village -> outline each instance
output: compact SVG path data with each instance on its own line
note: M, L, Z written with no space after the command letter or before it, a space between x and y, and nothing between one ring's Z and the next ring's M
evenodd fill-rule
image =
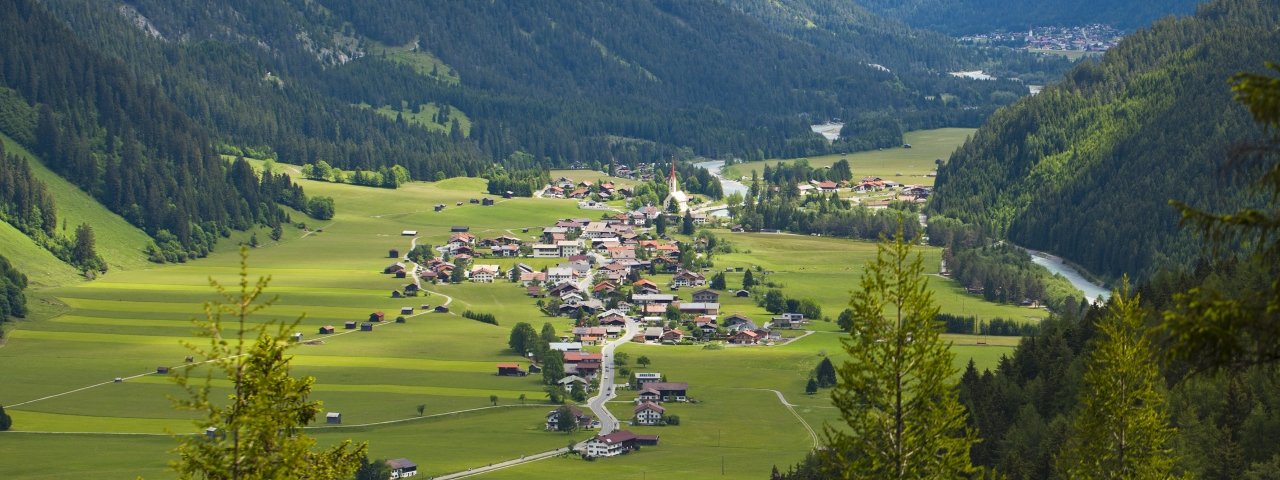
M958 39L961 43L1001 45L1016 48L1051 51L1101 53L1117 45L1124 36L1123 32L1109 25L1099 24L1067 27L1053 26L1033 27L1024 32L1013 32L999 31L963 36Z

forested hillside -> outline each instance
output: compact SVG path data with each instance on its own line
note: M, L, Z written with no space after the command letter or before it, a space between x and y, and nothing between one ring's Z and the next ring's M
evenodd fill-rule
M279 204L289 204L301 198L301 190L287 182L264 181L240 175L215 153L208 134L147 81L140 80L120 60L98 53L34 0L5 0L0 3L0 30L5 48L1 49L0 128L46 161L49 167L155 238L166 258L177 260L205 254L228 228L244 229L256 223L277 224L287 219ZM21 160L5 162L15 189L6 200L14 225L63 258L84 269L105 268L100 259L79 261L78 245L58 246L39 240L52 235L55 219L49 209L53 202ZM59 248L71 248L70 255L59 255Z
M84 40L122 58L138 76L162 75L157 87L227 147L255 147L252 153L274 151L282 161L301 164L325 160L336 168L373 170L402 164L416 179L480 174L488 161L506 162L509 168L526 169L525 158L544 165L628 163L695 154L752 158L804 155L869 146L854 140L829 145L807 127L834 118L862 119L869 134L948 125L976 125L994 109L1026 93L1025 86L1012 81L978 82L946 76L943 68L968 63L974 54L885 20L867 19L866 35L846 37L863 44L857 57L824 43L789 37L717 1L671 2L486 2L322 0L308 3L284 0L216 2L129 0L123 3L71 0L49 4ZM466 134L446 121L431 129L407 119L425 108L459 112L472 122ZM840 16L841 29L854 31L859 17ZM386 116L358 106L383 107ZM889 73L866 63L892 65Z
M915 27L957 35L980 33L995 30L1023 31L1035 26L1069 26L1096 23L1110 24L1122 29L1131 30L1144 27L1158 18L1172 14L1189 14L1199 2L1195 0L1072 0L1066 1L1044 0L856 0L859 4L876 13L903 21Z
M1058 254L1106 276L1147 275L1160 266L1189 265L1199 251L1192 234L1178 230L1179 215L1167 202L1174 198L1202 208L1220 209L1240 206L1250 200L1240 188L1251 176L1248 170L1226 170L1232 147L1259 138L1260 133L1243 108L1232 101L1227 80L1231 73L1259 69L1266 60L1280 59L1280 3L1255 0L1232 0L1205 5L1194 18L1161 20L1150 29L1128 38L1099 61L1081 64L1060 84L997 113L940 170L931 212L978 224L1021 245Z

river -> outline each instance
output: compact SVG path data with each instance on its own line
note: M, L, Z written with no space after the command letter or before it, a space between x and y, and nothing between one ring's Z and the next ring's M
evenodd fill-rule
M1046 268L1052 273L1062 275L1075 287L1082 292L1091 302L1095 302L1100 297L1105 301L1110 298L1112 292L1104 287L1088 280L1078 270L1067 264L1059 257L1043 252L1028 249L1024 249L1029 253L1033 262Z
M721 169L725 161L719 160L717 161L708 161L696 163L695 166L706 169L721 182L723 192L726 196L735 192L745 196L749 190L747 186L737 181L725 179L720 174Z

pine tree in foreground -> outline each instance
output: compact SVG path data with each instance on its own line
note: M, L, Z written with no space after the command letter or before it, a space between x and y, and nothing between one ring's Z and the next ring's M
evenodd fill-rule
M1131 295L1126 278L1121 288L1114 293L1106 314L1098 323L1099 338L1087 361L1080 398L1080 409L1072 426L1072 432L1056 461L1064 479L1172 479L1173 457L1170 442L1175 431L1169 425L1161 379L1153 349L1145 334L1139 297Z
M206 417L196 422L205 435L183 435L176 450L180 458L170 464L181 479L277 479L282 478L347 479L352 477L365 454L366 445L352 445L349 440L327 450L313 451L316 441L301 430L322 411L320 402L308 400L314 377L295 378L290 375L290 338L301 318L291 323L264 322L256 326L246 323L251 315L271 305L276 298L259 301L271 278L260 278L251 286L247 269L247 249L242 247L238 291L231 291L214 280L209 281L222 300L204 303L205 318L194 320L200 330L199 334L209 339L209 345L184 344L195 354L198 363L175 374L174 380L187 391L187 398L174 398L177 409L204 412ZM211 389L215 376L232 381L232 391L225 397ZM205 371L204 381L193 379L191 375L197 368ZM235 323L228 329L223 320Z
M912 478L966 478L975 471L969 460L969 449L976 441L976 432L966 425L966 411L958 400L958 392L951 379L957 374L948 345L939 340L940 327L933 320L938 311L927 288L920 254L912 255L912 242L905 238L900 223L895 238L880 241L877 258L866 265L861 281L861 289L855 291L849 304L854 313L852 336L842 342L849 359L838 368L839 380L831 395L848 429L826 429L830 449L825 452L828 477L850 478L903 479Z

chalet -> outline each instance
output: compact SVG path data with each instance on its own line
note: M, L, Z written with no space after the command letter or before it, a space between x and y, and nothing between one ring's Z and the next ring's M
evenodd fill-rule
M762 338L753 330L743 329L734 334L729 336L728 342L732 344L741 344L743 345L758 344Z
M579 429L599 428L599 423L594 417L575 406L570 405L566 408L572 417L572 421L577 422ZM559 418L558 409L549 411L546 417L545 429L549 431L557 431L561 419Z
M692 297L693 302L704 303L717 303L719 300L720 294L714 291L707 289L704 289L693 292Z
M506 245L495 245L491 247L491 255L498 257L517 257L520 253L520 249L519 245L511 244Z
M497 376L524 376L527 374L520 368L519 364L510 362L497 363Z
M482 283L492 283L500 274L501 268L497 265L475 265L471 268L470 275L471 282Z
M626 430L621 430L605 435L599 435L586 442L587 457L607 457L620 455L628 452L636 448L637 444L637 436L631 432Z
M565 391L572 391L574 385L582 385L584 391L589 388L590 384L587 380L575 375L571 375L561 378L557 383L562 386Z
M558 298L562 297L567 294L576 293L581 292L577 285L569 281L562 281L554 286L548 293L550 296Z
M682 402L687 401L687 396L688 382L650 382L643 385L638 396L637 402L652 401L658 402L677 401Z
M742 329L748 329L753 330L759 327L754 322L744 315L736 313L725 318L719 320L720 324L727 328Z
M634 293L647 294L655 294L660 293L660 287L651 281L646 279L640 279L632 284L632 290Z
M705 280L704 276L698 273L685 270L678 272L673 278L671 285L674 287L685 287L700 286L704 284Z
M646 401L641 403L635 407L634 412L635 423L639 425L657 425L662 419L665 412L665 408L655 403Z
M677 343L683 340L684 333L679 329L671 329L664 331L659 340L663 343Z
M644 335L646 341L659 341L664 333L664 329L661 327L649 327L644 329L643 335Z
M416 476L418 473L418 467L416 463L404 458L396 458L398 459L387 460L386 463L390 470L390 480L396 480Z
M830 180L820 182L816 185L818 190L822 193L832 193L837 192L838 184Z
M618 310L614 309L602 313L598 318L601 325L625 325L627 317L624 313Z
M604 295L611 294L617 291L617 286L613 283L609 281L603 281L593 286L592 291L592 295Z
M547 279L546 273L542 272L523 272L519 274L519 280L525 287L535 283L544 283Z
M681 314L705 315L719 315L720 303L714 303L687 302L689 303L681 303L677 306Z
M589 189L583 188L576 188L566 196L569 198L578 199L582 199L587 197L590 193Z
M569 267L552 267L547 270L547 281L554 284L558 284L572 280L574 277L574 270Z
M563 188L556 186L550 186L543 190L543 195L548 197L557 198L563 198L564 191Z

